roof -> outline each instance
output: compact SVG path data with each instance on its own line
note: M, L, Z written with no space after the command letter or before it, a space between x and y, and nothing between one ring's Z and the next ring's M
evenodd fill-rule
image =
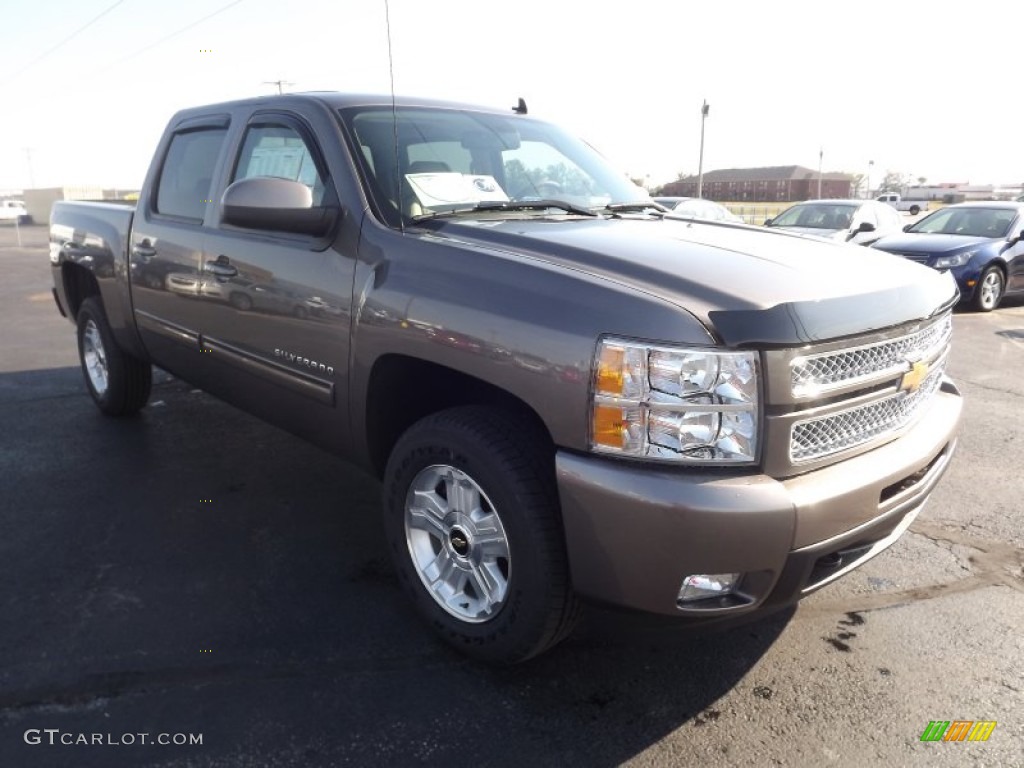
M516 116L511 103L507 108L419 97L385 94L349 93L327 91L295 92L273 95L265 95L230 101L195 106L181 110L178 115L189 115L193 113L208 113L217 109L226 109L257 104L263 106L286 106L301 103L316 103L331 109L350 107L381 106L390 108L393 104L398 107L437 107L496 113L506 112L511 116Z
M726 169L707 172L703 176L705 182L732 182L818 179L818 171L797 165L751 168ZM852 181L853 177L849 174L832 172L822 172L821 177L828 180L848 180Z

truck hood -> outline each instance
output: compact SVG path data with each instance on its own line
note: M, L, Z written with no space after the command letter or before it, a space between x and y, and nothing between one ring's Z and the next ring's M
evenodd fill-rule
M435 235L469 246L502 252L596 275L664 299L695 315L727 346L769 345L790 346L860 334L932 316L955 302L958 289L950 276L887 254L858 246L834 243L748 226L642 217L582 219L569 217L524 219L439 219L429 224Z
M882 238L875 242L872 247L891 253L920 256L950 254L967 248L983 245L987 245L995 241L993 238L943 234L906 234Z

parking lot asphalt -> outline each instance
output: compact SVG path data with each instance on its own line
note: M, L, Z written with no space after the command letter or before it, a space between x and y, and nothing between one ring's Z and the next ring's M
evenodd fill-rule
M0 766L273 766L457 764L467 766L1024 765L1024 511L1024 302L1011 303L988 315L957 312L950 372L965 393L965 417L958 453L926 509L899 543L864 567L771 620L707 636L683 632L675 624L624 617L589 607L581 630L549 654L514 669L491 669L465 660L433 639L401 596L385 553L376 482L329 455L162 374L140 419L113 422L100 416L87 396L77 362L72 325L58 315L51 297L44 227L24 227L19 249L11 227L0 227L0 659ZM986 743L922 743L919 737L932 720L990 720L998 723ZM141 735L198 735L202 744L141 744Z

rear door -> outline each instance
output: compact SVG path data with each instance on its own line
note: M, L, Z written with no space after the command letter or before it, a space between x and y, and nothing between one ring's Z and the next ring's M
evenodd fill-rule
M203 271L217 286L220 301L209 303L200 328L203 347L218 366L215 379L203 386L267 419L323 443L333 444L346 414L350 308L355 257L342 243L356 241L335 231L327 238L270 230L250 230L219 223L208 230L203 253ZM333 179L312 129L298 114L275 110L255 113L249 118L225 169L224 184L264 175L298 181L311 188L314 206L339 204ZM337 229L358 227L356 220L345 216Z
M158 151L161 162L157 175L149 180L143 201L134 219L129 248L130 282L134 314L141 338L152 358L161 366L184 375L197 363L198 330L203 312L222 299L217 287L204 279L201 268L204 219L212 207L210 195L211 184L217 173L227 135L228 116L212 116L208 118L193 118L177 125L163 141Z

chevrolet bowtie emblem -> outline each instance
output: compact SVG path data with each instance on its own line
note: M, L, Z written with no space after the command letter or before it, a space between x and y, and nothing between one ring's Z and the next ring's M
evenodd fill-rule
M900 384L900 390L906 391L911 394L918 390L927 377L930 369L929 364L922 362L913 362L909 371L903 375Z

